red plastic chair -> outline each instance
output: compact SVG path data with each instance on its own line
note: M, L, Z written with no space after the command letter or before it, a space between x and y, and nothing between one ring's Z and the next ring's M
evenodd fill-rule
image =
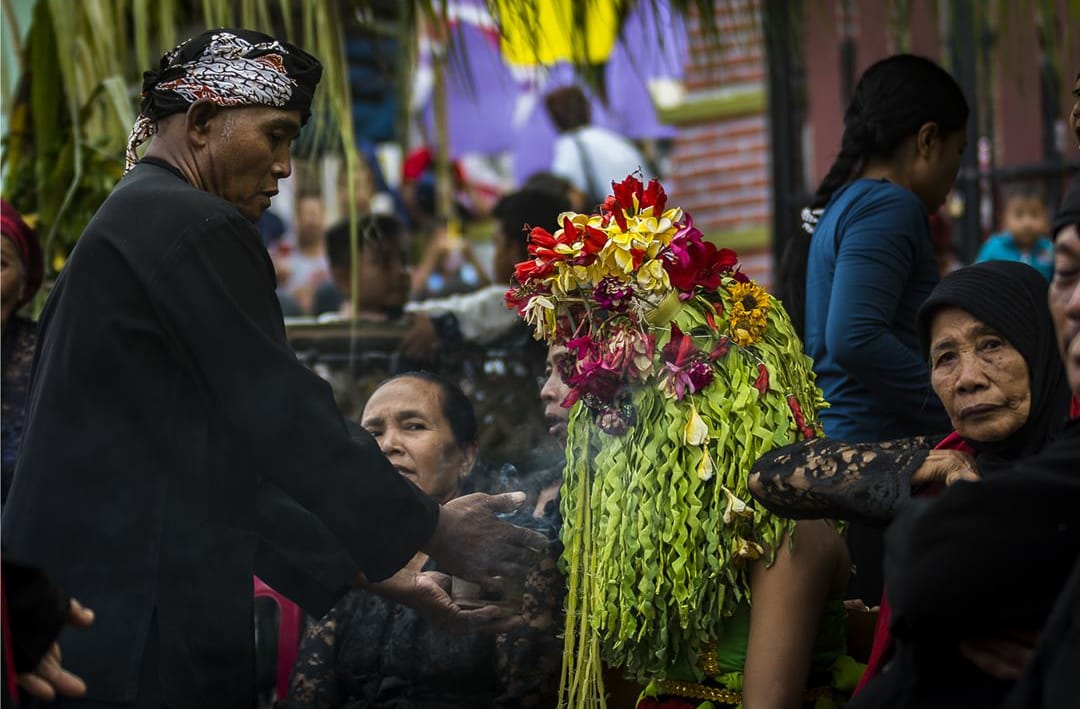
M264 597L272 599L278 607L279 613L276 680L275 685L276 699L281 700L287 695L290 676L298 651L302 619L301 611L297 605L267 585L257 577L253 577L254 581L254 598Z

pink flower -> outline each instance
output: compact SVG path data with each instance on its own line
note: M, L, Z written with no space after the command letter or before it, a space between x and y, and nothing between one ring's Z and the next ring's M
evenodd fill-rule
M632 422L632 411L628 412L623 408L618 408L606 405L601 407L596 413L595 421L600 429L609 435L616 436L623 436L629 428Z
M686 396L702 389L710 384L714 376L711 366L703 358L703 353L694 345L692 337L685 335L674 322L671 327L671 339L662 351L664 387L668 394L680 400Z
M735 252L730 249L719 249L711 243L703 240L701 232L693 226L692 219L687 216L685 225L676 233L664 254L663 261L671 283L684 294L691 294L699 286L711 292L720 286L723 273L732 271L738 262Z

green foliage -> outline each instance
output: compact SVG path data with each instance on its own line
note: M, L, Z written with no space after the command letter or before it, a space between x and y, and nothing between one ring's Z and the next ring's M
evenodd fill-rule
M137 111L143 71L155 65L159 56L178 42L178 26L186 36L210 27L244 25L293 40L323 59L327 69L312 113L325 118L311 135L305 135L305 145L314 150L347 146L346 157L356 163L339 3L253 0L189 3L178 0L38 0L26 44L26 69L16 98L8 105L9 131L4 143L5 180L2 194L24 213L36 219L46 252L46 266L52 273L61 265L88 221L123 173L125 142ZM306 41L292 35L294 26L303 28Z
M602 706L603 688L600 673L602 662L641 682L663 677L675 665L694 667L704 645L720 637L726 620L749 596L747 564L759 556L768 564L793 521L774 516L753 500L748 491L749 466L768 450L793 442L816 425L817 411L825 405L806 357L781 304L772 298L764 337L745 348L733 344L714 364L715 380L703 390L677 402L655 386L643 386L632 396L637 419L624 436L603 434L580 402L571 415L562 501L564 554L563 564L569 580L561 706ZM719 334L708 325L707 313L720 314L701 296L682 308L673 321L705 351L711 350ZM687 443L688 422L698 415L709 428L705 445ZM762 392L755 385L762 364L770 374ZM711 456L715 472L700 473L704 456ZM731 309L730 295L722 288L724 310ZM805 426L798 422L795 410L805 413ZM657 343L658 351L667 341L669 331Z

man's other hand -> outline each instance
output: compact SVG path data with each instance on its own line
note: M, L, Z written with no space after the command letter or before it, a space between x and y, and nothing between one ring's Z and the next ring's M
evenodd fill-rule
M82 679L63 668L61 662L61 652L58 642L53 642L48 651L33 671L17 675L18 684L31 695L44 701L51 701L58 695L81 697L86 693L86 686ZM92 611L83 607L74 599L70 599L67 625L78 627L87 627L93 622L94 616Z

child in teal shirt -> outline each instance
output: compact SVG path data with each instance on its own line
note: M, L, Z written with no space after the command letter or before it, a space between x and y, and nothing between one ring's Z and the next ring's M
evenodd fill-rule
M1046 206L1041 194L1032 187L1020 186L1006 192L1003 214L1004 231L990 236L979 251L976 261L1002 260L1019 261L1032 266L1050 280L1053 268L1053 244L1047 236L1049 221Z

